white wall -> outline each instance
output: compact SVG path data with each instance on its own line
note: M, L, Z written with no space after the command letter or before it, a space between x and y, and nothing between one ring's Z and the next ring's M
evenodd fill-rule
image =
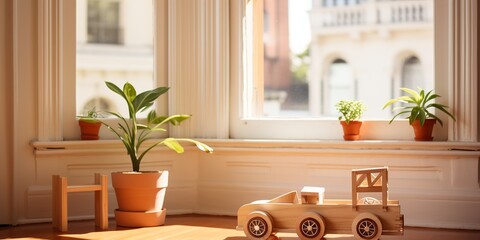
M291 142L216 140L206 140L215 150L213 154L207 154L189 146L185 154L176 154L164 148L157 149L142 163L143 170L170 170L170 181L165 206L168 210L168 214L195 213L234 215L240 206L255 200L267 199L292 190L300 190L304 186L321 186L326 188L325 197L329 199L351 199L351 170L359 168L389 166L389 189L390 199L400 200L401 210L405 217L405 225L410 226L471 229L480 229L480 215L472 209L480 209L480 190L478 182L479 152L448 149L476 149L480 147L477 143L428 143L402 142L381 144L373 142L314 141L308 142ZM22 217L21 222L48 221L50 216L50 180L52 174L61 174L69 177L73 184L92 183L93 173L98 172L110 175L110 172L130 169L129 161L121 144L115 141L88 142L77 141L65 143L59 142L52 143L36 142L36 181L29 186L25 197L27 215ZM93 214L93 198L87 195L74 195L70 200L71 218L91 218ZM110 187L109 201L111 214L116 207L113 191ZM63 147L64 149L46 149L47 147L54 148Z
M13 198L11 206L13 213L13 224L21 216L30 216L21 197L26 193L28 186L34 184L35 178L36 164L30 142L36 140L38 135L38 123L35 119L39 117L38 108L40 99L38 99L38 56L37 7L38 1L34 0L21 0L19 1L13 1L14 9L17 13L13 13L13 23L18 27L13 34L13 49L14 53L13 64L13 76L12 101L10 106L13 110L12 119L12 156L13 168L9 171L13 173L13 182L11 185L13 189Z

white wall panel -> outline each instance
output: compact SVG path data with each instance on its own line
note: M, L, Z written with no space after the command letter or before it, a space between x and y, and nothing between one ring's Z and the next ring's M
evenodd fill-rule
M405 215L405 225L413 226L480 229L480 214L471 210L480 208L480 193L478 173L480 151L471 151L480 147L477 143L459 143L446 146L441 143L399 143L399 147L379 143L346 143L342 141L325 144L320 141L302 143L275 142L237 141L237 148L234 141L206 140L216 150L212 155L197 151L194 147L187 147L186 154L175 154L163 148L156 149L143 164L143 170L170 170L170 183L167 192L166 206L169 214L190 213L224 214L234 215L240 206L255 200L268 199L292 190L299 190L304 186L321 186L326 188L325 198L334 199L351 199L351 170L358 168L389 166L389 193L391 199L400 200L402 211ZM87 142L68 142L64 149L48 150L49 145L57 147L64 143L35 143L36 150L36 183L28 188L28 217L24 222L45 220L50 218L48 209L50 198L49 191L51 175L56 173L66 175L74 185L93 181L93 172L108 173L129 169L129 162L120 143L113 141L101 141L93 145ZM79 205L70 213L71 219L93 217L93 205L88 203L88 195L71 195L71 205ZM112 188L109 191L110 214L116 205ZM470 150L448 150L453 148ZM96 149L103 149L101 154Z

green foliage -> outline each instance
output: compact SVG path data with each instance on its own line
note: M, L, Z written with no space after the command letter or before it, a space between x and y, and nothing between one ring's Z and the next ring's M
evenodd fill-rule
M145 154L158 145L163 145L173 150L178 153L183 153L184 149L179 141L189 142L193 143L201 150L210 154L214 150L207 145L198 141L190 139L184 139L168 138L161 140L155 142L143 149L142 145L146 140L151 139L151 133L161 131L168 131L161 127L166 124L179 125L191 116L187 115L157 116L155 110L151 110L147 117L147 122L144 124L138 122L137 114L146 110L153 105L156 99L169 90L169 87L160 87L137 94L136 89L129 83L125 83L122 89L110 82L105 82L108 88L122 97L125 101L128 107L129 113L129 119L125 118L118 113L112 112L108 112L120 120L117 126L112 126L104 122L101 122L108 127L123 143L131 160L133 171L137 172L140 171L140 164Z
M307 81L307 76L309 65L309 59L310 45L302 52L297 54L293 54L292 56L293 58L291 64L291 69L293 80L300 83L306 83Z
M394 111L400 111L390 120L390 124L398 115L408 114L409 123L412 124L417 118L420 122L421 126L423 126L426 118L436 119L443 127L443 122L433 113L428 109L437 109L445 113L449 116L455 121L455 117L449 112L447 110L448 106L432 102L437 98L442 96L434 93L432 89L425 94L425 90L418 88L419 92L408 88L402 88L400 89L409 95L402 96L394 99L391 99L384 105L383 109L384 109L393 104L399 102L405 103L406 105L395 108Z
M351 121L355 121L360 119L362 115L367 109L360 101L350 100L340 100L335 106L338 112L341 114L338 118L340 120L344 119L347 124Z
M97 111L96 111L95 107L94 107L87 111L88 112L84 115L80 115L76 117L80 118L78 119L86 122L90 122L93 123L98 122L97 118L102 118L102 115Z

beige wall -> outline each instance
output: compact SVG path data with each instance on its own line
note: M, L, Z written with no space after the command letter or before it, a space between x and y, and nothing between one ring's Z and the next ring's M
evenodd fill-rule
M12 194L11 190L12 180L11 168L12 152L12 130L10 126L12 122L12 88L13 84L12 63L12 13L11 15L12 4L12 0L0 1L0 117L0 133L0 163L0 224L6 224L10 222L11 216L11 198Z
M25 215L24 201L22 201L23 194L28 191L28 187L35 181L35 172L35 160L30 142L37 138L37 97L38 82L37 59L37 0L5 0L0 2L0 113L2 117L0 123L0 224L17 224L18 215ZM14 33L14 24L20 30ZM14 10L18 13L15 20ZM15 73L15 65L19 68Z

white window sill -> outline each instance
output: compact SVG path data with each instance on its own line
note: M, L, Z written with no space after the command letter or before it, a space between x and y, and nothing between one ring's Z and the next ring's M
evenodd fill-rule
M246 139L242 140L236 139L199 139L203 142L214 148L224 149L227 148L252 149L269 149L324 150L396 150L394 151L403 150L448 151L458 151L471 152L475 153L480 151L480 142L459 142L437 141L426 142L412 141L384 140L368 140L352 141L330 140L252 140ZM79 141L36 141L31 144L37 151L40 150L46 151L51 150L106 150L123 149L124 147L119 140Z

